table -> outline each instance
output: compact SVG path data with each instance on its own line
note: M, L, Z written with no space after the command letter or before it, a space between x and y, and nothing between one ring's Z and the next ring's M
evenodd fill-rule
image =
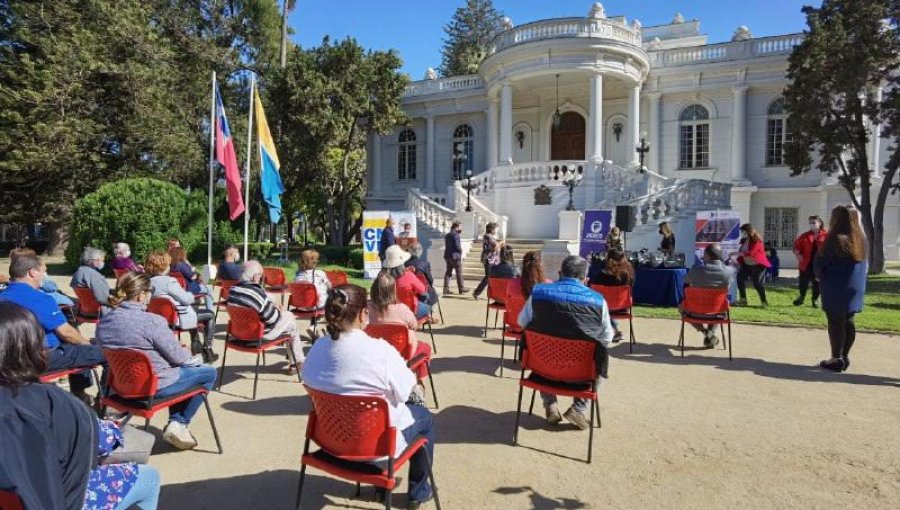
M636 271L633 289L633 299L635 304L661 306L677 307L683 299L684 279L689 269L684 268L661 268L657 269L639 268Z

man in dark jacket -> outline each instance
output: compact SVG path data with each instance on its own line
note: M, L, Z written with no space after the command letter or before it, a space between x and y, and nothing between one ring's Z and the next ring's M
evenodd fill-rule
M594 360L600 377L608 376L608 357L607 348L614 335L607 306L602 296L585 285L588 262L577 255L570 255L563 260L559 279L556 283L535 285L518 318L518 323L528 330L573 340L586 340L598 342ZM564 415L560 415L555 395L541 393L548 422L555 424L561 423L563 417L584 431L590 426L586 400L575 398L572 405Z
M379 258L383 261L385 257L385 253L388 248L396 243L396 238L393 229L394 222L392 218L389 217L386 222L385 227L382 232L379 242Z
M469 291L464 285L461 268L462 258L462 251L460 235L462 231L460 222L453 222L450 231L445 236L444 259L446 264L446 268L444 277L443 294L446 295L452 294L449 289L451 276L455 270L459 293L463 294Z

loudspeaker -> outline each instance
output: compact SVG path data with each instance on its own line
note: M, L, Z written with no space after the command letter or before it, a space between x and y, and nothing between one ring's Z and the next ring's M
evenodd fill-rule
M636 206L616 206L615 224L622 232L631 232L634 230L635 226Z

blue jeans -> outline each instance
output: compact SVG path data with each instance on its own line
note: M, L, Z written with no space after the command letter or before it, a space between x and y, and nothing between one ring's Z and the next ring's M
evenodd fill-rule
M116 510L126 510L135 505L142 510L156 510L158 505L158 501L160 489L160 477L158 471L150 465L140 465L138 468L138 476L135 483L125 496L121 503L116 508Z
M216 378L216 369L210 365L202 365L198 367L181 366L179 378L170 385L158 390L154 397L161 397L175 395L196 386L201 385L208 390L212 390L213 385ZM175 421L187 425L199 409L203 402L203 397L198 394L189 399L174 405L169 408L170 421Z
M47 371L53 371L70 368L95 366L99 364L105 367L106 361L101 348L91 344L72 344L63 342L55 348L46 350L47 360ZM91 379L90 370L69 376L70 391L75 394L82 393L91 385Z
M418 438L423 437L427 439L426 449L429 457L421 449L412 456L409 462L409 473L408 498L412 501L424 501L431 497L432 493L428 475L429 471L428 458L434 461L434 443L433 420L431 412L424 407L417 405L407 405L415 420L414 424L401 431L406 441L410 444Z

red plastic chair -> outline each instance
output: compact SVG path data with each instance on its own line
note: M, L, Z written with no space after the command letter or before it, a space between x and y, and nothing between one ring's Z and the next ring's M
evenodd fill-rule
M723 338L723 349L727 347L729 354L729 360L732 360L732 342L730 308L727 288L717 289L690 287L686 287L681 308L681 329L678 343L681 351L681 356L684 357L684 337L685 323L696 324L719 324ZM724 329L727 323L728 333L726 338Z
M305 282L294 282L288 284L290 296L288 303L290 311L297 319L309 319L311 328L315 329L318 319L324 316L324 310L318 308L318 293L314 284Z
M417 278L426 288L430 287L426 275L420 272L416 271L414 273ZM444 320L441 306L440 301L440 296L436 293L437 299L435 304L438 310L441 322L441 324L444 324ZM434 320L433 307L431 313L432 322Z
M349 283L348 277L346 273L342 271L338 270L326 270L325 273L332 287L335 287Z
M439 408L439 406L430 366L431 359L425 355L420 355L414 358L412 348L409 337L410 331L405 324L392 324L385 323L381 324L369 324L364 331L371 337L384 340L393 346L407 362L407 366L415 372L420 366L424 365L427 372L436 408Z
M596 388L597 371L594 358L597 343L592 341L561 338L525 330L526 347L523 351L515 434L513 444L517 444L523 392L525 387L533 389L529 414L533 413L535 395L537 391L558 395L591 400L588 454L587 463L591 462L595 413L597 418L598 429L601 423L599 409L597 405L598 395ZM529 377L525 376L526 369L531 371Z
M229 349L249 353L256 354L256 362L252 400L256 399L260 362L260 357L268 350L281 346L286 348L290 362L296 367L297 363L292 350L288 344L292 338L289 334L272 340L263 339L264 325L261 321L257 312L250 308L232 305L228 305L227 309L230 318L227 331L218 380L217 389L221 389L227 353ZM302 382L299 370L297 374L298 381Z
M145 418L144 430L149 428L150 419L159 411L199 395L203 398L204 402L220 455L223 451L221 442L207 398L208 390L202 386L195 386L175 395L160 397L155 397L158 387L158 380L148 356L141 351L129 349L103 349L108 363L108 374L106 395L102 399L103 410L104 414L107 406L127 414L121 425L124 425L133 415Z
M288 291L288 287L284 271L278 267L263 267L263 281L266 291L273 294L281 294L281 306L284 307L284 298Z
M129 272L129 270L125 269L113 269L114 274L117 281L125 274Z
M169 276L175 279L184 290L187 290L187 281L184 276L184 275L177 271L170 271Z
M94 383L100 380L97 376L96 369L101 365L91 365L91 366L67 368L54 371L43 372L39 377L39 381L42 383L51 383L67 376L80 373L89 369Z
M197 327L187 329L181 328L178 324L179 317L177 309L174 303L169 299L165 297L153 297L147 305L147 311L160 316L166 320L170 329L172 329L176 337L181 341L181 333L204 330L203 324L199 323Z
M227 303L231 287L238 284L240 280L217 280L216 285L220 287L219 298L216 304L216 309L214 313L214 318L213 325L217 324L217 318L220 307L227 306Z
M419 300L415 293L408 289L397 289L397 298L400 303L404 304L415 314ZM434 337L431 318L426 316L417 320L420 330L424 324L426 326L430 335L433 353L437 353L436 345Z
M23 510L23 506L21 500L14 492L0 489L0 510Z
M497 326L497 321L500 311L506 311L505 302L507 292L506 291L509 279L503 278L489 278L487 293L487 299L484 337L487 337L488 323L489 313L491 309L495 310L495 325L495 330Z
M90 323L95 324L99 323L101 311L101 305L94 296L91 289L86 287L75 287L73 290L77 298L77 303L75 309L75 320L77 325L85 323Z
M627 285L615 286L592 285L589 287L603 296L608 308L611 320L629 320L629 352L633 352L633 347L636 343L636 339L633 328L633 299L631 286Z
M507 337L515 340L514 353L513 360L518 359L519 341L523 333L523 330L518 323L518 317L525 304L525 298L521 295L507 294L505 298L506 308L504 315L503 325L503 329L501 337L501 355L499 376L503 377L503 363L505 359L505 346Z
M399 485L395 474L420 449L427 445L426 438L419 438L409 444L398 456L396 450L397 429L390 425L388 403L381 396L365 396L335 395L319 391L306 386L314 407L309 415L295 506L299 509L307 466L311 466L334 476L361 484L373 485L386 490L385 509L390 510L393 490ZM437 486L434 479L433 471L429 467L429 477L437 510L441 509ZM387 468L382 468L370 462L380 458L387 458ZM310 453L311 441L321 448L317 451ZM431 459L426 463L431 467Z

